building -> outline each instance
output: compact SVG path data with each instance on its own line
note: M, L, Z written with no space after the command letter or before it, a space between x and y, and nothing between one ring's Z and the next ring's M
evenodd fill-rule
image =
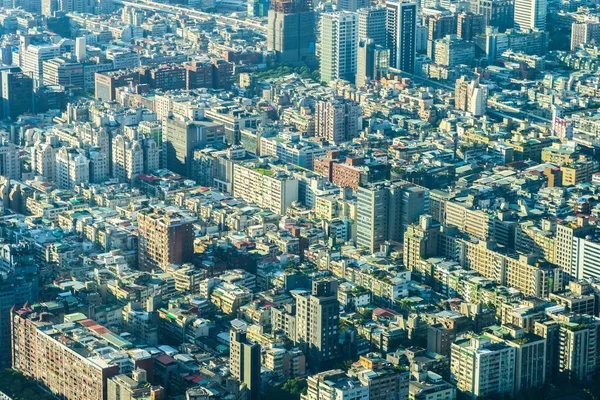
M314 57L316 40L315 35L315 14L312 7L312 1L308 0L271 0L268 16L267 43L267 49L271 51L275 52L278 62L285 64L303 64L309 61Z
M30 76L34 81L34 86L37 87L43 84L43 62L55 58L60 57L65 50L62 44L66 44L65 42L53 44L44 43L32 44L32 38L28 36L21 36L21 41L19 49L19 65L24 73Z
M365 0L341 0L337 2L337 10L340 11L344 11L355 12L361 9L362 9L366 8L370 6L370 2Z
M389 50L383 46L375 45L373 39L360 39L358 45L357 68L356 79L355 83L357 88L364 87L369 81L378 80L387 75L389 67Z
M359 135L361 128L361 109L359 104L351 100L337 98L327 101L324 100L318 101L315 107L315 136L326 140L333 144L336 144L351 140Z
M475 44L470 41L466 41L459 38L455 35L449 35L442 39L434 40L432 46L432 52L430 56L436 64L447 67L454 67L460 65L472 66L475 58Z
M585 45L593 43L597 44L600 43L600 22L585 22L581 23L572 23L571 40L571 51L575 50L582 45Z
M127 137L123 135L118 135L112 139L112 168L113 176L123 182L132 183L136 177L144 172L144 157L142 145L140 142L131 140Z
M28 307L12 310L11 317L12 357L12 367L31 378L55 396L67 399L83 398L91 400L106 400L107 379L119 374L119 363L99 357L89 346L100 343L100 336L85 326L99 326L96 322L88 319L84 316L75 322L68 321L63 324L54 324L47 320L50 314L34 312ZM107 351L116 351L112 344L105 342ZM114 342L118 336L106 330ZM127 342L123 341L122 346L132 346ZM126 362L122 358L119 362Z
M470 81L464 76L456 81L455 88L455 109L462 110L468 112L475 116L481 116L485 114L487 106L488 91L486 85L480 85L479 80L477 79Z
M546 30L547 6L547 0L514 0L514 25L516 29L525 30L534 29L544 31Z
M147 372L143 369L138 368L131 373L131 377L126 374L122 374L111 377L107 381L107 400L131 400L151 398L154 399L161 399L163 394L163 389L160 387L152 386L147 380Z
M323 363L338 358L339 303L337 299L337 280L319 280L312 283L312 292L304 291L296 291L292 293L296 301L296 316L297 342L307 357L309 368L317 371Z
M63 58L54 58L43 62L44 75L43 76L43 84L47 86L52 86L54 85L61 86L68 88L83 90L84 86L84 66L78 62L71 62Z
M248 400L256 400L260 399L261 387L261 348L259 344L249 342L246 338L246 332L232 330L230 333L230 369L233 377L237 379L249 394L245 398Z
M298 200L298 180L281 171L275 171L270 169L268 165L264 166L252 163L240 163L234 164L233 175L233 196L240 198L250 203L269 210L284 216L287 209L293 202Z
M36 142L32 149L32 169L46 181L51 182L56 181L56 157L59 147L59 141L57 136L52 135L48 135L43 138L43 141Z
M193 220L185 216L167 209L156 208L149 210L145 210L138 213L138 262L139 268L146 271L156 269L166 270L170 264L183 264L192 260L194 235L193 228Z
M464 40L473 40L475 37L484 32L484 18L482 15L476 14L469 12L462 12L457 15L457 28L456 33L458 37Z
M369 399L369 388L361 383L356 377L350 377L343 371L338 369L322 372L308 377L307 381L308 385L307 392L301 395L301 400L340 400L363 399Z
M138 67L137 69L140 73L140 84L148 84L151 88L165 91L182 89L186 89L186 67L170 64L168 65L161 65L157 67Z
M414 73L415 66L416 46L416 38L417 4L412 2L400 2L391 0L386 2L386 23L387 37L386 46L390 51L390 67L395 68L410 73Z
M358 40L372 40L375 46L386 46L387 35L386 30L386 8L382 7L373 7L369 8L363 8L358 11Z
M357 245L368 250L372 253L380 250L380 246L387 241L402 241L406 227L418 220L419 215L427 213L429 206L429 191L407 183L399 183L390 185L378 184L357 188Z
M343 11L341 12L323 13L320 18L320 44L321 48L320 59L320 71L321 81L326 83L335 80L340 79L354 82L356 71L358 28L358 17L356 13Z
M498 29L498 32L503 32L513 27L514 25L514 0L476 0L471 3L471 11L475 14L484 16L483 17L484 30L487 27L494 27Z
M192 163L194 150L205 147L218 145L223 143L224 133L224 127L220 124L208 121L198 121L176 115L163 119L163 147L162 151L163 165L168 169L183 176L188 177L192 177Z
M80 184L89 182L89 166L90 162L88 158L79 152L76 148L71 148L63 147L58 150L56 157L56 182L59 188L66 189L71 189L75 186Z
M451 378L457 389L467 396L474 399L481 396L498 395L506 395L512 397L514 393L516 348L503 343L493 343L489 336L482 335L478 336L474 335L470 337L460 338L451 346Z
M140 82L139 72L135 71L108 71L104 72L95 72L95 98L102 101L114 101L115 99L116 89L120 87L135 86Z
M2 114L2 118L16 120L18 116L34 111L33 95L34 82L27 74L20 72L13 72L4 70L0 72L1 96Z
M349 372L349 376L357 376L360 382L369 389L369 400L401 399L405 400L409 400L409 380L410 374L408 370L403 371L395 368L378 353L370 353L360 356L359 361L353 365Z

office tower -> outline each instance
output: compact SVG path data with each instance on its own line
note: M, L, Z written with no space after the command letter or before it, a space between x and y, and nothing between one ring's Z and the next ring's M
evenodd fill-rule
M600 334L600 320L595 317L587 315L573 315L566 318L566 321L560 321L559 373L563 374L576 381L589 381L593 379L597 371L598 358Z
M370 0L337 0L337 11L343 11L356 12L357 10L366 8L370 6Z
M315 107L315 136L336 144L351 140L359 135L361 128L361 108L359 104L351 100L339 98L318 101Z
M123 71L117 70L115 71L96 72L94 80L95 94L95 98L102 101L114 101L116 98L116 89L120 87L131 86L136 86L140 81L140 76L138 71Z
M191 262L193 254L193 241L194 237L193 226L193 220L176 212L156 208L149 210L144 210L138 214L138 264L140 269L144 270L161 269L165 270L170 264L180 264Z
M381 245L388 241L402 241L406 227L410 224L416 222L420 215L427 213L429 206L429 192L425 189L407 183L403 184L376 184L358 187L357 194L357 245L367 249L371 252L379 251Z
M193 150L208 146L222 144L223 140L224 130L223 125L207 121L195 121L178 115L174 115L163 120L163 147L162 151L163 161L163 165L170 170L186 177L191 177L192 168Z
M457 389L474 399L481 396L498 395L504 395L512 397L514 390L516 349L504 343L493 343L488 336L483 335L458 339L451 347L451 378Z
M48 86L54 86L52 85L62 86L66 88L74 88L82 90L84 87L84 80L83 65L78 62L71 62L63 58L54 58L43 62L43 68L44 72L43 77L43 85Z
M76 41L76 47L75 51L76 59L79 63L85 61L86 57L86 37L77 37L75 43Z
M495 27L501 33L514 26L514 0L474 0L471 4L471 12L478 14L483 16L484 27Z
M31 76L33 78L35 87L42 85L43 81L43 62L55 58L60 57L65 49L60 43L52 44L48 43L34 44L31 43L31 37L27 36L21 36L20 40L19 57L19 65L24 73Z
M357 41L358 39L358 17L356 13L347 12L322 13L320 20L320 42L321 46L320 63L320 71L321 81L326 83L337 79L347 80L353 83L356 73Z
M296 302L296 318L297 340L307 357L310 370L318 370L323 363L338 358L339 303L337 299L337 281L324 279L312 282L312 292L304 291L293 292Z
M390 67L398 69L408 73L414 73L416 49L416 28L417 4L412 2L406 2L388 1L385 6L387 11L386 16L386 23L387 37L386 46L390 51Z
M600 44L600 22L585 22L581 23L572 23L571 42L571 50L577 49L580 45L593 43Z
M480 85L478 78L470 81L464 76L463 76L455 82L455 108L461 110L468 112L476 116L481 116L485 114L487 103L488 91L486 85Z
M364 87L370 80L379 79L386 76L389 68L389 51L387 48L377 45L375 45L373 39L360 39L358 47L356 86L358 88Z
M15 120L19 116L33 111L33 91L34 83L32 79L25 74L20 72L2 71L0 74L2 111L2 118Z
M363 8L358 11L358 36L359 40L364 39L372 39L375 45L386 46L386 9L383 7L372 7L370 8Z
M56 158L56 170L57 178L56 182L59 188L64 189L71 189L75 186L80 184L89 182L89 160L75 148L71 148L61 147L57 153Z
M0 268L4 276L0 291L0 365L6 366L10 366L11 342L11 308L16 304L25 304L25 302L32 302L38 300L38 265L35 259L33 249L27 245L4 244L0 249Z
M285 64L303 64L309 61L314 57L316 36L315 38L315 15L313 9L311 0L272 0L268 14L267 49L275 52L278 62Z
M464 40L472 40L478 35L484 33L484 20L482 15L475 14L470 12L463 12L457 15L457 36Z
M547 5L547 0L515 0L514 5L514 24L515 28L522 30L536 29L542 31L546 31Z
M247 341L245 332L232 330L230 333L230 369L233 377L237 379L242 386L242 391L248 390L245 399L250 400L256 400L260 399L261 383L261 348L259 344L253 343Z

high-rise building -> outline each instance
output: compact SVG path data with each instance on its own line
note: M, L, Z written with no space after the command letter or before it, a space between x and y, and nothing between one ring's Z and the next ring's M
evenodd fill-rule
M16 304L24 304L29 301L32 302L38 300L38 265L35 259L33 250L30 246L22 245L5 244L0 249L0 269L5 277L3 279L3 283L0 288L0 365L6 366L10 365L11 344L11 319L10 312L12 307Z
M194 150L200 148L223 143L224 130L223 125L208 121L197 121L182 117L178 115L174 115L163 120L163 147L162 151L163 165L170 170L186 177L191 177L193 154Z
M34 84L32 79L27 75L21 72L13 72L4 70L0 73L2 117L8 119L15 119L19 116L33 111L33 90Z
M416 33L417 11L417 3L411 2L400 2L391 0L386 2L386 23L387 37L386 46L390 51L390 67L398 69L408 73L414 73L416 50Z
M472 40L478 35L484 33L484 20L482 15L475 14L470 12L463 12L457 15L457 28L456 32L458 37L464 40Z
M357 193L357 245L367 249L371 252L379 251L381 245L388 241L402 241L406 227L410 224L416 222L421 214L427 213L429 206L429 191L408 183L397 183L388 185L382 184L375 184L368 186L359 187Z
M230 368L232 376L240 382L242 391L247 391L246 400L256 400L260 399L261 387L261 348L259 344L249 342L246 337L246 332L232 330L230 333Z
M386 29L386 8L382 7L374 7L370 8L363 8L358 11L358 36L359 40L372 39L374 45L385 46L387 38Z
M429 15L423 18L423 23L428 29L428 40L431 41L443 38L449 35L457 33L457 18L455 14L437 14L433 15Z
M293 292L296 302L296 315L297 341L307 356L310 369L317 370L325 362L338 358L339 302L337 298L337 280L324 280L313 281L312 292L304 291Z
M144 270L161 269L165 270L170 264L183 264L192 260L194 235L193 228L193 220L176 212L159 208L141 211L138 215L138 264L140 269Z
M472 398L497 394L512 397L514 392L516 348L503 343L495 343L486 335L474 336L458 339L451 347L451 378L459 391Z
M143 151L141 143L136 141L132 141L127 137L123 135L118 135L112 139L112 168L113 176L123 182L132 183L134 178L143 172Z
M564 272L575 278L583 278L579 275L580 265L585 263L586 259L584 249L578 249L581 244L579 240L595 233L596 229L595 225L590 225L588 218L578 218L576 222L565 222L556 225L556 264L563 269Z
M59 188L66 189L71 189L75 186L80 184L89 182L89 159L74 148L61 147L57 153L56 158L56 182Z
M512 28L514 24L514 0L476 0L471 3L471 12L483 16L484 27L494 27L498 29L498 32L503 32L507 29Z
M305 63L313 58L315 50L315 13L314 13L311 0L272 0L268 14L267 49L275 52L277 58L280 63L289 64Z
M600 22L585 22L581 23L572 23L571 42L571 50L577 49L580 45L593 43L600 44Z
M361 129L360 125L361 117L361 109L359 104L351 100L345 99L337 98L328 101L322 100L318 102L315 107L315 136L326 139L330 142L335 144L351 140L359 135Z
M138 368L133 371L130 376L125 374L117 375L112 377L107 380L107 400L131 400L148 398L153 399L161 399L163 394L163 388L159 386L153 386L148 382L147 373L144 369Z
M56 43L32 43L32 38L28 36L21 36L19 51L19 65L25 74L30 75L34 81L35 88L43 84L43 62L55 58L60 57L67 48L71 41Z
M514 24L515 28L522 30L536 29L542 31L546 31L547 5L547 0L515 0L514 5Z
M329 82L338 79L354 82L356 70L358 32L358 17L356 13L343 11L341 12L323 13L320 18L320 43L321 47L320 62L320 74L322 82Z
M356 80L356 87L359 88L364 87L370 80L379 79L386 76L389 68L389 50L383 46L375 45L373 39L360 39L358 45L357 69Z
M468 112L476 116L481 116L485 114L487 103L488 91L486 85L480 85L478 78L470 81L464 76L456 81L455 88L455 109L462 110Z

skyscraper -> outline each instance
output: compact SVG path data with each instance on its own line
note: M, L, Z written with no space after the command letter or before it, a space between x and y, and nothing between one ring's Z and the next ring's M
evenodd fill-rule
M304 291L292 291L296 301L296 314L297 340L308 357L309 368L316 371L324 362L338 358L339 303L337 297L337 281L324 279L312 282L312 292Z
M242 384L242 390L247 390L248 394L245 398L248 400L257 400L260 398L261 378L261 348L259 344L253 343L247 341L245 332L232 330L230 333L230 369L233 377L237 379Z
M314 56L315 44L315 18L311 0L272 0L270 6L268 17L267 44L267 49L275 52L279 63L289 64L306 63Z
M356 74L357 47L358 37L358 17L356 13L348 12L341 12L325 13L321 15L320 26L320 40L321 48L320 67L321 81L325 82L329 82L337 79L341 79L353 82Z
M514 22L515 28L522 30L536 29L542 31L546 31L547 4L547 0L515 0L514 7Z
M386 45L390 51L390 67L399 69L410 74L414 72L416 49L416 31L417 3L409 2L388 1L386 4L387 15L386 19L387 39Z

